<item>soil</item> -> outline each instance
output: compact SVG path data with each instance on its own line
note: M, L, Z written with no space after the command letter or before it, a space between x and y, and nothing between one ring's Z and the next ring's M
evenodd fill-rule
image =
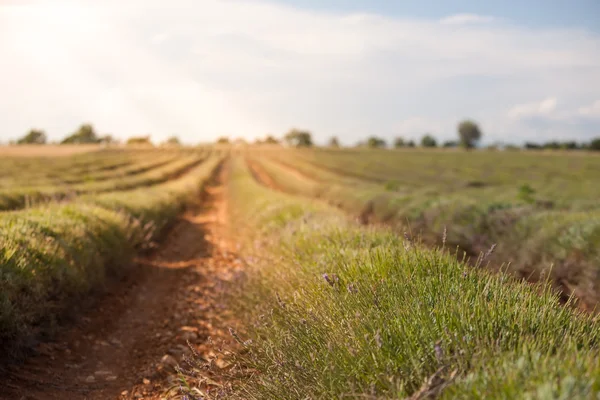
M296 177L298 180L311 183L318 182L317 180L295 168L289 164L280 160L271 160L276 162L278 166L290 174Z
M251 173L255 180L261 184L272 189L279 190L281 189L278 186L274 181L269 174L265 172L261 165L249 158L246 158L246 162Z
M35 355L20 364L0 367L0 399L89 399L148 399L171 398L177 396L179 384L174 366L193 351L205 360L209 360L214 368L204 372L206 379L204 389L220 390L219 368L227 367L218 357L214 347L232 339L227 327L232 317L223 303L223 295L242 273L244 262L236 256L233 242L226 237L227 207L223 184L225 172L221 171L217 180L208 186L204 197L191 206L175 225L161 244L152 253L137 260L133 272L124 280L114 284L108 294L98 301L97 306L71 326L65 327L53 342L40 344Z

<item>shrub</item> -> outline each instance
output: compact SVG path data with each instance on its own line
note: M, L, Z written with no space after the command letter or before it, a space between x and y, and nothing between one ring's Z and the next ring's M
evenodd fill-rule
M401 148L406 146L406 142L405 142L404 138L400 137L396 137L394 140L394 147L397 148Z
M387 145L385 140L381 138L374 136L372 136L368 138L367 143L368 147L373 148L385 148Z
M47 141L47 137L44 131L36 129L31 129L28 133L17 141L17 144L45 144Z
M421 146L423 147L427 147L431 148L433 147L437 147L437 142L434 137L428 134L424 136L421 141Z
M310 147L313 145L312 134L308 131L301 130L297 129L292 129L284 136L284 140L290 145L296 147Z
M150 140L150 136L140 136L136 137L131 137L127 140L127 144L130 145L148 145L152 146L152 142Z
M340 146L340 144L338 138L334 136L330 138L328 146L334 148L339 148Z
M529 185L527 184L523 184L519 189L518 198L527 203L531 204L535 202L535 200L533 196L535 194L535 190Z
M64 139L60 144L88 144L99 143L99 139L94 129L91 124L82 124L76 132L69 136Z

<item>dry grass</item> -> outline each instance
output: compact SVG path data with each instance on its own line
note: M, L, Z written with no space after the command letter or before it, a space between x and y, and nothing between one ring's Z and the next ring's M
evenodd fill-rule
M93 144L89 145L12 145L0 145L0 156L3 157L7 156L14 157L60 157L89 152L97 151L103 148L101 145Z

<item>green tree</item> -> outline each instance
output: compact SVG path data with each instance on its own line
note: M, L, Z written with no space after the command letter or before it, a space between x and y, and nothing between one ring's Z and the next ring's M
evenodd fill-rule
M575 150L580 148L580 147L577 142L573 141L569 141L562 143L561 146L562 149L571 150Z
M99 139L92 125L90 124L82 124L77 131L72 134L64 139L60 144L87 144L98 143Z
M421 142L421 146L430 148L437 147L437 143L436 139L432 136L428 134L427 134L422 138Z
M384 148L388 145L384 139L374 136L372 136L367 139L367 146L371 148Z
M267 135L267 136L264 141L265 144L279 144L279 139L278 141L275 137L271 135Z
M31 129L28 133L21 138L17 140L17 144L46 144L47 140L47 137L44 131L36 129Z
M216 143L221 144L229 144L230 142L229 138L224 136L217 139Z
M340 146L340 144L338 138L334 136L335 137L331 137L328 143L328 146L334 148L339 148Z
M542 148L542 146L536 143L530 142L525 142L524 147L526 148L524 149L531 150L529 149L533 150L540 149Z
M590 142L589 146L589 149L595 151L600 151L600 137L596 138L595 138Z
M406 142L405 142L404 138L400 137L396 137L394 140L394 147L397 148L401 148L406 146Z
M292 129L284 136L284 140L291 146L298 147L311 147L313 144L312 138L312 134L308 131L296 129Z
M127 145L148 145L152 146L152 143L150 139L150 136L134 136L136 137L131 137L126 141Z
M114 144L118 142L112 135L108 134L106 134L98 139L98 140L100 143L109 144Z
M561 144L557 141L549 141L551 142L544 143L542 147L545 149L557 150L561 148Z
M412 148L416 147L416 145L414 141L415 140L409 140L411 141L407 142L406 146L410 148Z
M460 122L457 128L459 136L460 143L463 148L468 149L475 147L476 143L480 140L482 135L481 131L479 127L474 121L470 120L465 120Z
M165 144L172 146L180 146L181 144L180 139L176 136L170 136L165 142Z
M442 146L442 147L447 148L453 148L458 146L458 142L456 141L445 141Z

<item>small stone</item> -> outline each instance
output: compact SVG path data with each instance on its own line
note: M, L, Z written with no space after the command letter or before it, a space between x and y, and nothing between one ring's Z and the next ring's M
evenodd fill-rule
M99 370L94 372L94 375L100 377L104 377L112 375L112 372L110 371L103 370Z
M182 354L183 354L183 350L178 347L174 348L171 348L167 350L167 353L170 355L178 356Z
M145 378L143 380L143 384L145 385L149 385L151 383L149 379Z
M227 362L219 358L218 358L216 359L215 360L215 364L218 368L223 369L229 366L230 364Z
M198 338L198 336L196 332L190 331L185 331L182 335L182 339L186 341L186 342L188 341L192 342L197 340Z
M175 358L173 356L166 354L161 359L161 364L168 366L175 367L177 366L177 362Z
M95 381L95 377L93 375L91 375L89 376L85 379L86 384L87 383L94 383Z
M129 392L126 390L125 390L121 392L121 396L127 396Z
M109 375L111 376L108 376L104 379L107 381L113 381L117 380L117 376L113 375Z

